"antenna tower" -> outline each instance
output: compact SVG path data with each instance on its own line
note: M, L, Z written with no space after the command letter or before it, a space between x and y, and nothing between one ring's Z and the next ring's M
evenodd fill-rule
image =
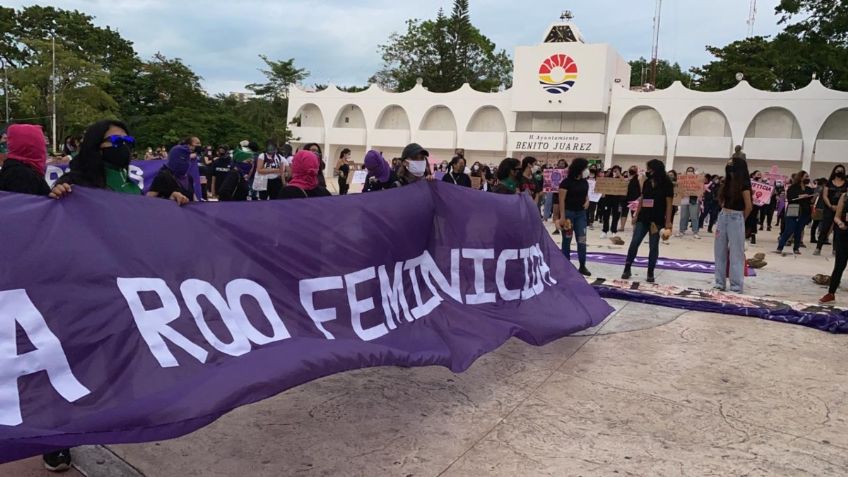
M747 21L748 30L747 31L747 37L754 37L754 27L756 18L757 10L757 0L750 0L749 13Z
M651 71L650 82L655 89L656 85L657 69L659 43L660 25L662 4L662 0L656 0L656 5L653 28L652 49Z

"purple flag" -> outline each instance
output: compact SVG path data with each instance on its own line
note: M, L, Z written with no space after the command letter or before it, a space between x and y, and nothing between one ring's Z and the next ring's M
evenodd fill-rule
M412 366L443 365L458 373L513 336L538 346L599 323L612 310L570 265L545 230L529 197L489 194L447 184L424 182L401 189L343 197L236 203L196 203L181 207L170 201L81 188L61 201L26 195L0 193L0 409L0 463L68 446L149 441L175 437L203 427L235 407L265 399L293 386L345 370L384 365Z

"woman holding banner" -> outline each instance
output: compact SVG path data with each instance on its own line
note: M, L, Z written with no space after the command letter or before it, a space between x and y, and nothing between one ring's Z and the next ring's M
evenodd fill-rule
M670 236L673 224L672 213L674 193L674 185L666 173L664 163L655 159L647 162L646 180L642 185L642 192L636 213L633 235L629 248L622 279L629 279L631 275L631 266L636 258L639 247L647 234L649 238L649 258L647 278L647 282L654 283L655 279L654 273L659 254L659 246L661 229L666 229L664 237Z
M571 253L570 248L572 237L576 235L579 266L579 272L585 276L592 276L586 267L586 249L587 209L589 204L588 161L583 158L577 158L570 165L567 176L559 185L559 209L561 213L560 225L563 229L562 251L570 261Z
M835 222L837 207L840 199L848 190L848 183L846 183L846 176L845 167L841 164L834 167L828 181L825 185L821 197L824 207L822 221L819 227L819 233L817 245L813 255L819 255ZM838 229L833 228L834 236ZM836 250L836 245L834 241L834 250Z

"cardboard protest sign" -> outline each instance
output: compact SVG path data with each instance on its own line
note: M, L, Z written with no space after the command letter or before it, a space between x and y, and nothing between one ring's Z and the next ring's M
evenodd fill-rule
M588 192L590 202L598 202L601 198L603 194L595 192L596 186L596 179L588 179L589 187L589 194Z
M471 180L472 188L476 190L477 190L481 189L482 185L482 177L478 176L471 176Z
M629 179L627 178L598 177L596 180L595 192L600 194L616 196L626 196L627 194Z
M684 197L693 196L702 197L704 190L704 177L702 174L694 175L684 175L686 174L678 176L678 185L680 189L680 194Z

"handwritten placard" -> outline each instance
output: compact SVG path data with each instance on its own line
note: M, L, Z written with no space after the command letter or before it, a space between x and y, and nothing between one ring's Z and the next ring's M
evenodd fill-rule
M368 172L367 170L357 170L353 172L352 177L352 183L355 184L364 184L366 180Z
M629 180L628 178L598 177L596 180L595 192L601 194L615 196L626 196L628 188Z
M687 174L678 176L678 185L680 189L680 194L685 197L695 196L700 198L704 191L704 176L700 174L698 175L689 175Z
M599 202L603 194L595 192L596 184L596 179L588 179L589 187L589 191L588 195L589 195L590 202Z
M471 184L473 189L477 190L481 189L482 185L482 177L478 176L472 176L470 177L471 181Z
M765 183L753 182L751 183L752 201L755 206L763 206L770 203L774 188L772 185Z

